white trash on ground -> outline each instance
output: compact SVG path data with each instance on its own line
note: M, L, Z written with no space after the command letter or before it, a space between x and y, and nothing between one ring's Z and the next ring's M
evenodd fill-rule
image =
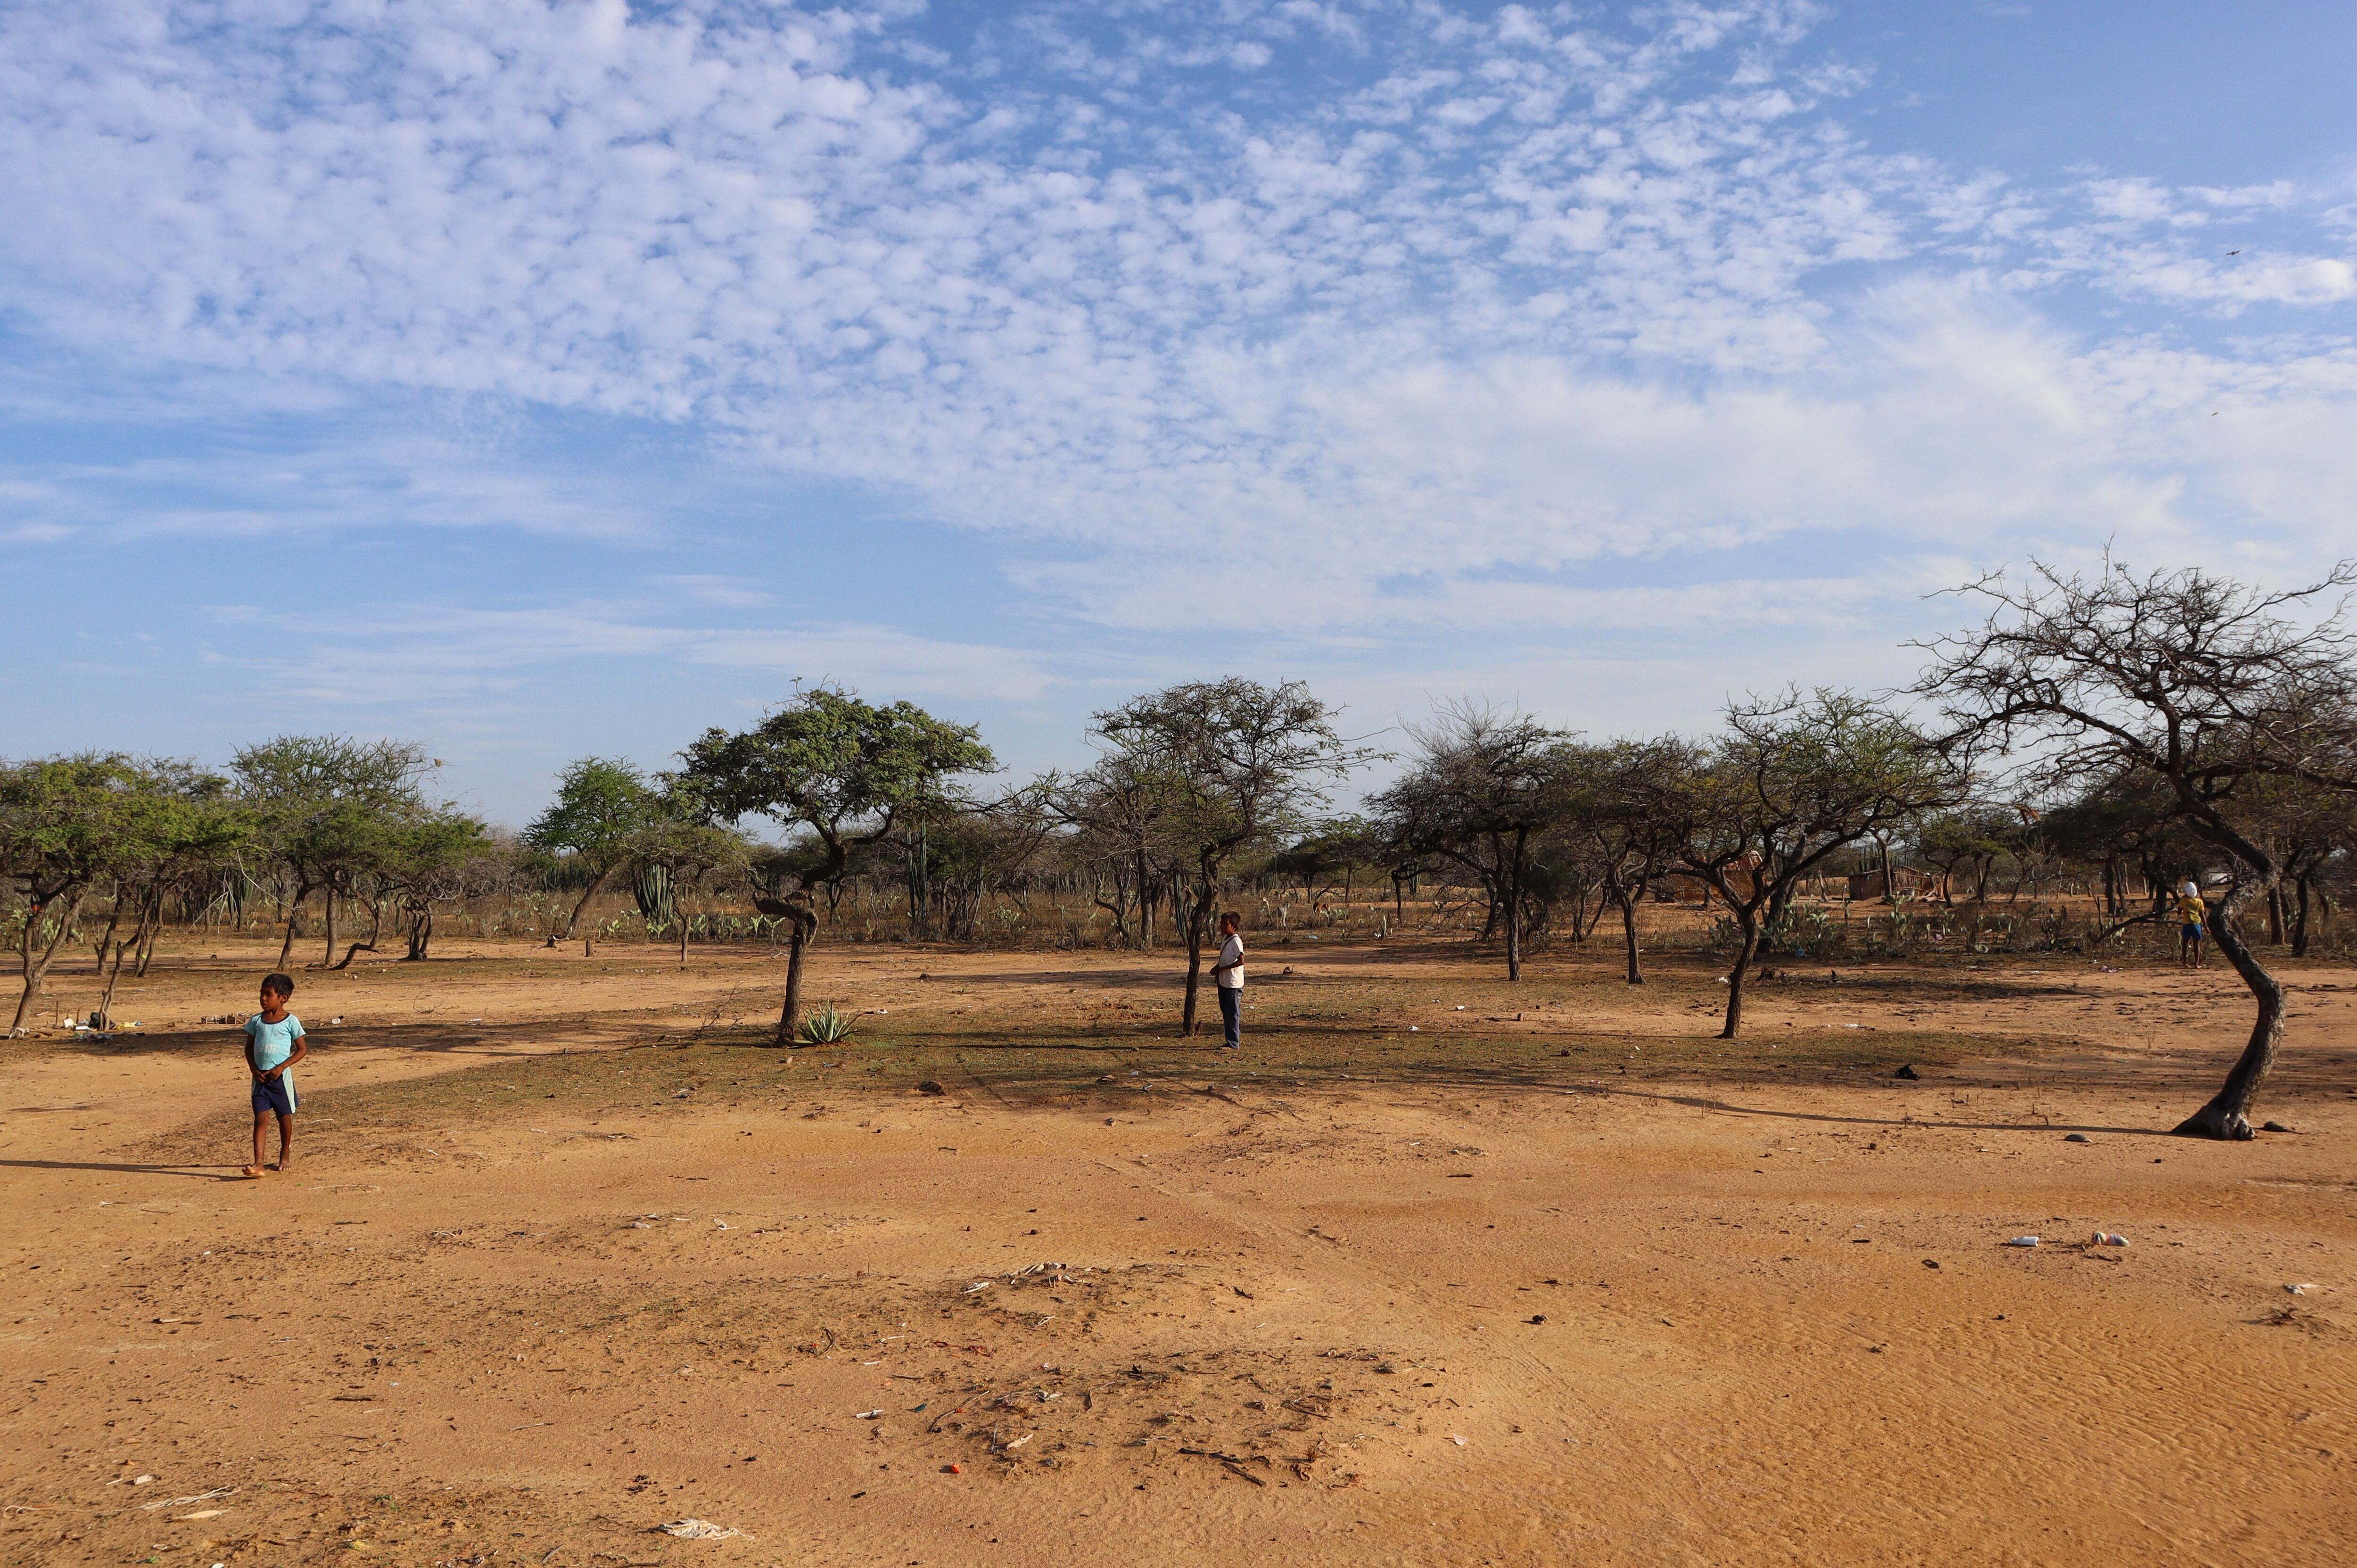
M2008 1247L2026 1248L2035 1248L2040 1246L2040 1238L2036 1235L2020 1235L2009 1239L2001 1244Z
M742 1530L697 1519L688 1518L654 1527L659 1532L684 1539L718 1540L745 1537Z

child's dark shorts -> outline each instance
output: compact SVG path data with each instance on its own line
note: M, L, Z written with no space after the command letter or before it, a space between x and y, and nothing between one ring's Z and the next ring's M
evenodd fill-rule
M259 1079L253 1081L252 1101L253 1111L257 1113L271 1112L291 1116L298 1110L298 1100L291 1071L281 1072L275 1079Z

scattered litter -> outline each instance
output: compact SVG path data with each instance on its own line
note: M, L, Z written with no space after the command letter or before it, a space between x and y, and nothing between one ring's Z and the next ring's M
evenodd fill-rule
M2062 1141L2083 1144L2089 1144L2093 1141L2083 1133L2072 1133L2065 1135Z
M917 1087L920 1092L929 1096L943 1096L948 1092L944 1086L934 1079L920 1080Z
M220 1517L228 1510L221 1509L208 1509L183 1515L173 1516L173 1522L187 1522Z
M145 1486L153 1483L156 1477L149 1474L143 1474L135 1477L132 1484L135 1486ZM159 1322L164 1320L158 1318Z
M690 1096L693 1091L691 1088L683 1088L673 1092L673 1098L685 1098Z
M2275 1121L2270 1120L2263 1123L2261 1131L2269 1133L2290 1133L2296 1131L2292 1128Z
M1921 1076L1911 1064L1900 1066L1893 1074L1894 1079L1909 1080L1918 1080Z
M886 1412L879 1407L875 1409L856 1412L856 1419L866 1420L875 1420L879 1418Z
M942 1473L952 1475L962 1475L963 1472L962 1464L952 1463L942 1466Z
M717 1219L714 1219L713 1223L716 1229L726 1230L731 1229L726 1222Z
M744 1537L745 1531L698 1519L689 1518L655 1527L657 1531L683 1539L720 1540Z
M1461 1447L1467 1445L1467 1439L1461 1435L1451 1434L1449 1440L1454 1445Z
M328 1022L329 1026L342 1026L345 1021L344 1015L339 1015L329 1018Z
M221 1487L196 1494L178 1498L160 1499L142 1506L143 1511L153 1511L211 1502L231 1495L237 1488L233 1487ZM145 1480L151 1481L155 1478L149 1476Z
M1418 1026L1409 1026L1409 1032L1420 1032Z
M986 1280L971 1282L961 1289L960 1294L974 1294L991 1288L994 1282Z
M2001 1244L2008 1247L2026 1248L2038 1248L2040 1244L2040 1239L2037 1234L2017 1236L2009 1239Z
M2093 1246L2104 1246L2125 1248L2130 1245L2129 1240L2123 1235L2098 1230L2092 1236L2089 1245Z
M2287 1283L2283 1288L2289 1294L2296 1295L2304 1295L2317 1288L2311 1282L2301 1283Z

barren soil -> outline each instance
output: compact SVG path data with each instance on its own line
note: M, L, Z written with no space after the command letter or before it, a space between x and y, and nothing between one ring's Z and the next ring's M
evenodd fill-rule
M0 1122L0 1563L2345 1563L2357 1533L2357 971L2292 964L2293 1036L2260 1112L2296 1130L2232 1146L2169 1138L2238 1049L2249 1012L2233 975L2066 959L1793 973L1758 987L1743 1042L1712 1040L1721 991L1702 961L1663 957L1645 988L1621 985L1609 950L1546 957L1511 987L1491 960L1441 945L1264 945L1254 955L1244 1052L1175 1038L1178 965L1166 955L821 947L812 991L859 1014L852 1043L782 1052L762 1046L782 965L759 952L557 951L462 941L444 959L298 977L312 1047L295 1167L245 1182L246 1082L233 1030L274 947L228 940L124 985L122 1036L18 1040ZM48 1019L87 1009L87 976L59 975ZM683 1541L656 1527L694 1517L742 1533Z

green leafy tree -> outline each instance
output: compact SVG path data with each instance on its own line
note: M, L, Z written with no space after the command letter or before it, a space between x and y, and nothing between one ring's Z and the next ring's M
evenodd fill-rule
M107 978L98 1011L102 1019L111 1019L113 998L126 955L137 953L135 974L145 976L161 925L165 900L174 888L212 883L235 863L253 837L252 815L230 795L229 780L187 762L167 760L138 764L133 786L122 801L113 858L114 891L107 926L97 946L97 958ZM126 939L118 935L126 908L134 917L133 929Z
M943 721L906 702L876 706L834 686L808 689L750 729L735 733L714 727L683 754L682 785L718 821L760 816L810 841L817 850L756 895L756 908L789 925L789 965L776 1045L791 1046L799 1020L804 956L817 925L813 890L841 874L856 849L885 839L902 818L944 814L958 805L952 783L961 776L993 771L996 761L973 727Z
M679 897L714 873L744 869L750 865L751 847L740 833L708 822L705 800L676 779L666 779L654 799L652 816L629 837L623 847L625 863L641 872L660 872L672 900L670 918L676 929L680 966L686 968L689 920Z
M1952 803L1962 795L1963 777L1922 736L1889 711L1855 694L1821 690L1806 699L1796 693L1729 710L1725 734L1693 765L1645 784L1639 805L1677 831L1677 859L1727 907L1739 932L1720 1038L1738 1037L1746 981L1765 926L1784 911L1799 885L1838 851Z
M325 964L334 962L338 898L354 892L357 880L392 862L403 830L430 810L422 783L438 765L415 743L390 740L364 742L347 736L286 736L237 751L231 765L239 797L253 812L259 846L287 875L293 886L278 968L288 962L302 907L314 891L326 894Z
M523 843L543 851L569 854L590 875L556 940L570 940L582 911L617 870L628 865L633 837L659 820L660 794L627 760L587 757L570 762L560 776L555 800L525 829Z
M1297 682L1271 687L1240 678L1171 686L1095 715L1090 733L1132 776L1153 779L1161 800L1156 835L1177 851L1190 885L1186 923L1189 961L1181 1019L1181 1035L1193 1036L1196 1027L1204 939L1226 869L1238 855L1304 832L1326 801L1328 780L1338 779L1372 754L1347 743L1334 728L1335 713Z
M377 874L383 897L394 903L406 926L404 961L424 961L428 958L434 928L435 906L488 891L505 871L513 849L511 840L503 852L482 822L447 808L428 810L395 828Z
M0 771L0 868L13 880L23 901L17 937L22 988L9 1034L20 1034L48 973L91 890L134 858L147 850L155 808L152 771L122 754L89 753L15 763Z

